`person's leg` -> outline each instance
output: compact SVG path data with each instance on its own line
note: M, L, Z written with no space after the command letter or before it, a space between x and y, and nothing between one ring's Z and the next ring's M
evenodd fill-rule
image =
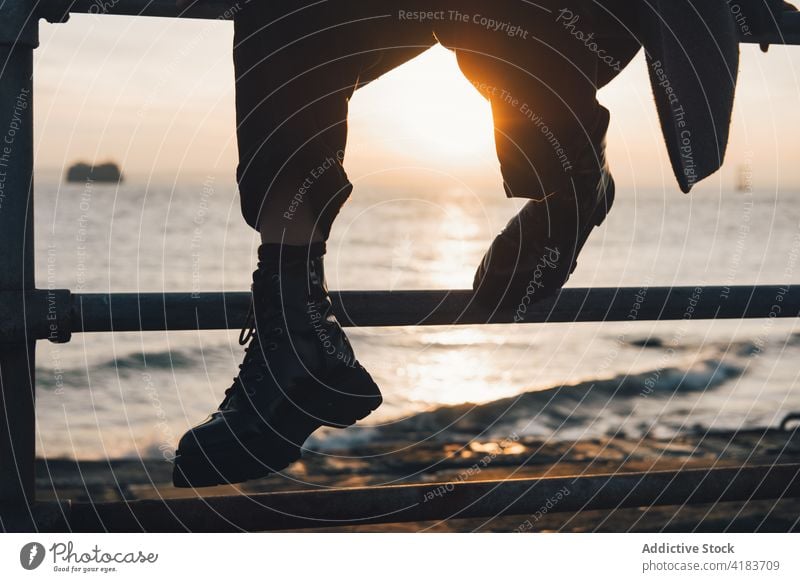
M379 58L381 46L369 13L347 12L357 4L343 0L309 4L278 2L252 2L236 16L234 60L237 79L237 114L240 163L237 172L244 218L262 234L258 266L253 275L251 320L239 340L247 347L240 371L219 407L208 420L184 434L177 448L173 480L176 486L205 486L253 479L280 470L299 458L304 440L320 426L344 427L359 421L382 403L380 390L356 358L349 341L335 317L325 281L323 258L330 227L352 188L343 169L348 99L356 86L406 55L423 51L396 42L388 59Z
M338 36L325 32L319 7L281 2L250 2L235 20L234 55L236 86L237 139L239 148L239 162L237 173L243 215L248 224L261 233L263 242L303 245L324 239L317 223L318 199L325 197L347 197L351 188L337 154L344 146L347 101L357 80L359 67L358 58L342 54L343 60L335 60L343 51ZM319 175L316 169L324 165L327 170Z
M575 260L593 226L602 222L613 200L613 183L605 163L605 138L609 112L596 101L596 91L602 77L604 83L624 67L636 51L636 42L612 43L622 49L619 55L611 54L602 39L610 33L610 19L598 17L597 6L589 0L571 0L563 4L547 0L538 3L500 6L484 16L495 22L495 28L476 29L475 22L443 31L447 46L455 49L463 72L492 103L497 151L507 196L532 199L493 243L475 274L476 300L490 308L513 309L522 318L529 303L546 298L561 289L575 266Z
M298 3L262 2L246 7L249 12L236 20L234 56L237 94L237 133L240 161L237 173L244 218L261 233L262 242L302 245L327 239L333 221L352 189L343 167L347 135L348 102L355 89L419 54L434 43L432 34L419 26L387 27L383 2L356 3L345 0L330 0L324 3L310 2L303 8Z

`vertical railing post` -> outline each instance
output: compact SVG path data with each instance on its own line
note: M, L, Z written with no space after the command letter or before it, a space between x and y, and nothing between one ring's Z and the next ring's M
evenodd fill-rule
M33 52L38 43L38 22L34 14L34 0L0 0L0 292L6 313L25 314L25 293L34 289L33 206ZM36 527L33 518L35 435L35 342L0 336L0 530L30 530Z

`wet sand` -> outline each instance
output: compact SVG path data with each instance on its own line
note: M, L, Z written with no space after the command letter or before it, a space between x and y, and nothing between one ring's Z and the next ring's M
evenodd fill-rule
M419 443L404 451L401 443L382 443L349 450L338 455L309 454L282 474L237 485L193 490L175 489L171 484L171 464L163 460L77 461L61 459L37 459L37 495L39 500L111 501L260 493L335 487L562 476L700 468L800 463L800 430L761 429L735 432L688 433L669 440L647 437L635 440L615 437L558 443L536 438L490 442ZM460 531L512 531L619 532L631 531L774 532L800 531L800 498L775 501L758 501L675 507L640 508L572 513L546 513L542 515L400 524L357 526L320 531Z

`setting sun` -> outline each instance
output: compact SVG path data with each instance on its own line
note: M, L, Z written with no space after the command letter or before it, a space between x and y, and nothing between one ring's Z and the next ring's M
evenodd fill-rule
M399 156L412 155L417 161L430 160L431 164L443 163L469 166L494 159L493 128L490 105L460 72L454 54L440 46L436 46L400 68L357 91L351 102L351 145L365 139L370 144L382 144L387 151Z

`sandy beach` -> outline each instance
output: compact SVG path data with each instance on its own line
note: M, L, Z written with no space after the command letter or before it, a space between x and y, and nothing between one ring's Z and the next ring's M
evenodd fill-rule
M331 454L308 454L284 473L238 485L194 490L175 489L171 484L171 465L168 461L144 460L75 461L63 459L37 459L37 495L39 500L68 499L93 502L262 493L282 491L413 483L429 483L585 475L697 468L766 465L800 462L800 435L795 427L790 430L769 429L732 432L687 433L672 439L645 438L634 440L623 438L598 438L567 442L554 442L530 437L481 442L422 443L404 451L400 443L383 443ZM353 526L319 531L454 532L483 531L640 532L783 532L800 530L800 498L775 501L755 501L679 507L660 507L562 513L548 510L534 516L513 516L491 519L457 519L440 522Z

